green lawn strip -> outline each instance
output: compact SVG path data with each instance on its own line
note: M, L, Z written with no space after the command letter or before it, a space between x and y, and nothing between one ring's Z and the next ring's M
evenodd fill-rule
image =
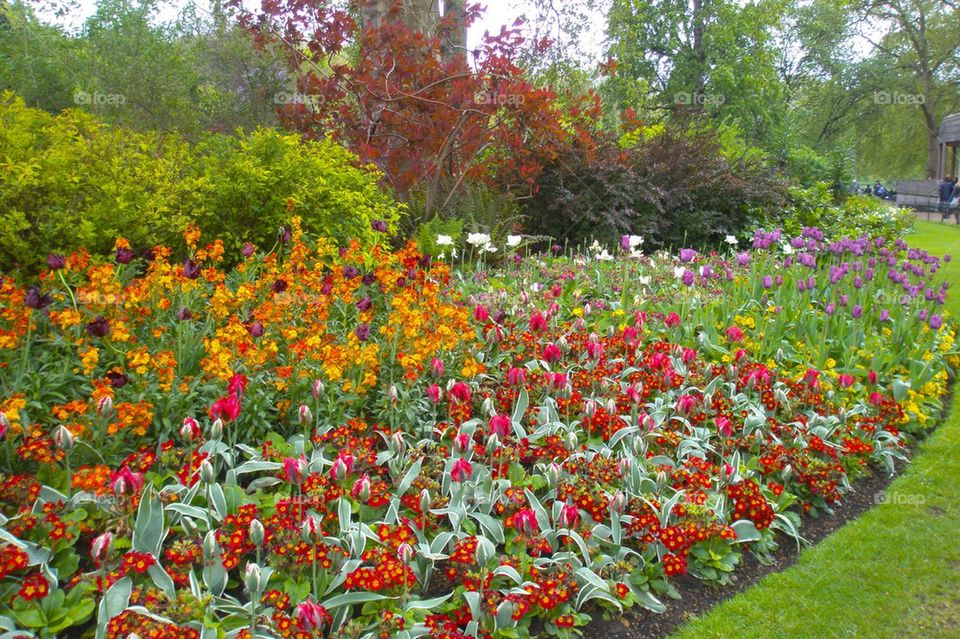
M960 393L955 393L948 420L919 447L913 462L888 490L886 500L814 547L806 549L791 568L763 579L756 586L716 607L712 612L690 622L672 637L679 639L714 637L803 638L858 637L870 638L937 637L960 637ZM955 322L960 316L960 228L919 221L916 234L907 237L909 243L939 256L950 252L959 259L946 265L941 273L959 288L948 293L948 307Z

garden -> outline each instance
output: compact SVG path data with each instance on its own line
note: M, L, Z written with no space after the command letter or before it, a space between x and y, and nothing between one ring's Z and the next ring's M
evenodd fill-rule
M835 8L792 3L781 13L733 2L695 9L708 37L685 46L649 28L655 18L686 30L684 12L659 1L607 2L605 60L592 67L580 57L594 3L528 0L534 18L478 35L484 9L463 3L277 0L252 9L240 1L183 7L175 20L160 19L164 2L101 0L76 33L40 2L0 4L0 639L356 639L706 636L851 636L948 635L956 629L955 473L956 403L950 392L960 359L952 284L960 235L852 186L855 178L924 170L929 140L911 127L926 111L865 106L875 70L916 55L886 2ZM858 129L869 116L908 133L896 158L885 156ZM855 24L886 24L886 44L858 60L846 57ZM960 53L960 36L943 7L928 11L933 49ZM947 89L958 70L941 61L924 109L960 108ZM792 66L776 59L781 41L810 56ZM851 100L846 113L826 112L844 82Z

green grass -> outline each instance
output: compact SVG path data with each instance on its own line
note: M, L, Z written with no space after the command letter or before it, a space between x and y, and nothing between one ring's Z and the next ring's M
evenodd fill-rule
M913 637L960 638L960 392L955 392L947 421L920 446L912 464L888 489L886 500L816 545L803 551L796 564L783 572L770 575L756 585L680 629L674 639L701 639L709 637L805 638L860 637L872 639ZM918 222L917 233L906 238L910 244L938 255L951 254L957 259L946 265L942 273L957 288L948 293L947 307L955 322L960 319L960 227Z

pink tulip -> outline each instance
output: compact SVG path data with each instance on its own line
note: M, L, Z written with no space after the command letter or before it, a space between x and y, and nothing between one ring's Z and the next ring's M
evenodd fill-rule
M514 526L519 531L529 533L535 533L540 529L534 512L532 509L526 508L518 511L514 516Z
M465 382L456 382L451 388L449 392L451 399L463 403L467 403L471 401L472 393L470 388Z
M364 473L354 484L351 490L351 497L365 503L370 498L371 482L368 474Z
M327 610L313 601L311 598L295 606L295 617L300 630L309 633L314 633L323 629L329 617Z
M118 472L114 473L111 483L111 490L117 495L139 493L143 485L144 481L143 474L131 471L128 467L124 466Z
M726 335L729 341L734 342L738 342L744 340L744 333L739 327L735 326L731 326L726 329Z
M498 436L501 440L506 438L510 433L512 429L512 423L510 418L504 415L495 415L490 419L489 424L490 432Z
M289 457L285 458L283 462L283 468L288 482L296 486L302 485L306 477L308 465L305 455L301 454L299 458Z
M580 513L578 508L572 504L565 504L561 511L561 520L567 528L573 528L579 520Z
M179 432L182 438L186 441L190 442L198 440L202 437L202 431L197 420L192 417L185 417L182 423L182 426Z
M732 424L731 420L725 417L718 417L716 420L717 429L720 434L725 437L730 437L732 433Z
M427 389L427 395L431 402L435 404L441 403L442 395L442 391L439 385L435 384L431 384Z
M439 378L443 375L444 369L444 364L442 360L434 356L431 361L431 370L432 374L435 378Z
M451 473L451 478L458 483L462 483L470 478L472 471L472 466L470 462L463 458L459 458L453 465Z
M511 367L506 374L506 380L509 385L514 386L520 386L526 383L526 374L524 369L515 367Z
M111 546L113 537L109 530L94 538L91 544L90 556L96 564L100 564L104 561Z
M474 309L474 318L477 322L486 323L489 319L489 313L486 308L482 305L477 305Z
M353 468L355 459L354 456L348 453L341 452L334 461L330 474L332 478L338 481L342 481Z
M547 321L543 314L539 311L536 311L531 317L529 321L529 330L532 332L542 332L547 330L548 326Z

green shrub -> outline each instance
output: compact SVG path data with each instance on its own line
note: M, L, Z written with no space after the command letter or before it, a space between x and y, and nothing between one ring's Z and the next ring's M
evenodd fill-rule
M115 236L127 237L134 249L143 251L157 244L175 244L186 225L196 221L206 236L223 238L229 260L246 241L270 247L280 226L288 223L293 214L301 216L304 230L342 242L354 237L366 242L374 239L370 221L380 219L394 226L403 209L378 187L379 174L368 167L358 167L354 156L333 142L301 142L297 136L264 129L238 137L213 134L194 147L178 136L143 133L109 126L80 111L68 110L56 116L25 106L22 100L7 92L0 97L0 269L35 272L50 252L69 252L82 247L97 255L111 252Z
M822 182L808 188L794 187L789 190L788 205L779 223L789 234L797 234L805 227L819 227L828 238L857 237L863 235L874 237L880 236L892 239L901 237L913 228L914 216L912 210L897 207L879 198L865 195L853 195L845 197L841 203L836 200L828 184Z
M379 174L371 168L356 168L356 158L343 147L328 141L301 141L298 136L262 128L243 137L215 136L207 138L197 148L205 189L195 199L194 216L205 235L222 239L228 254L239 249L248 241L269 248L279 227L288 223L292 215L301 215L304 232L323 236L342 242L355 237L366 244L374 239L371 220L385 220L392 228L400 216L400 208L378 185Z
M173 241L188 220L182 205L202 184L192 173L191 148L179 138L129 132L104 126L87 114L71 109L58 116L24 106L23 101L7 93L0 96L0 265L4 270L18 268L33 271L50 252L64 252L83 247L95 253L110 252L115 236L125 236L138 249Z

